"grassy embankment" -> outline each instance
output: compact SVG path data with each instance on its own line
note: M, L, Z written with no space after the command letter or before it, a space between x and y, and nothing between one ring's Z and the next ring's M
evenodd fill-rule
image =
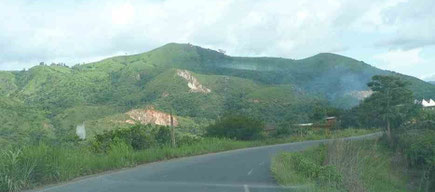
M371 191L380 191L384 192L395 191L408 191L407 186L407 182L408 178L403 174L406 170L406 165L404 159L391 152L376 140L369 140L365 141L337 141L331 144L319 146L303 152L287 153L282 153L274 157L272 161L271 169L278 183L284 186L299 186L296 191Z
M260 140L248 141L239 141L227 139L205 138L198 142L190 145L179 146L175 148L167 147L155 147L143 150L133 150L132 147L123 143L116 143L112 145L110 150L105 153L96 153L86 144L71 146L53 146L42 144L35 146L27 146L20 149L12 149L0 151L0 191L17 191L42 185L52 183L70 180L77 177L125 167L132 167L141 164L180 157L196 155L229 150L265 145L307 140L320 139L351 136L367 134L373 132L373 130L357 129L345 129L347 130L334 131L327 135L320 131L310 131L303 135L283 137L281 138L268 138Z

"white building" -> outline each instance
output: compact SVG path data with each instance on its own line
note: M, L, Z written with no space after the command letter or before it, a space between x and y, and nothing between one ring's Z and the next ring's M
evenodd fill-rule
M421 101L421 106L422 104L423 108L435 108L435 101L431 99L428 101L424 99Z

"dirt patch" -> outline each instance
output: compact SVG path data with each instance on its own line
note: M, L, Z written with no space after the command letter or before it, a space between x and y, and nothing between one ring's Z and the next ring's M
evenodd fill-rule
M185 79L188 83L189 84L187 84L190 89L190 92L210 93L212 91L201 84L199 82L189 71L185 70L177 70L177 75Z
M358 100L362 100L372 95L373 93L373 91L371 90L366 90L362 91L353 91L347 94L349 95L358 99Z
M170 93L164 92L162 93L162 97L168 97L170 95L168 94Z
M142 124L153 124L158 125L169 126L171 125L171 121L170 114L165 113L154 109L154 108L151 107L147 109L135 109L130 111L126 113L131 119L126 120L125 123L132 124L134 124L138 122ZM173 122L174 126L178 126L178 122L176 117L173 117Z
M260 100L258 99L249 99L248 101L252 103L260 103Z

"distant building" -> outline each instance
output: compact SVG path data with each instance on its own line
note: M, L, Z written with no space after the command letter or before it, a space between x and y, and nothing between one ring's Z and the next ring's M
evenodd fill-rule
M264 131L268 134L271 132L276 130L276 127L274 125L270 124L266 124L264 127Z
M421 104L424 109L435 109L435 101L431 99L428 100L428 101L424 99L420 102L418 103L422 103Z
M326 118L325 118L327 122L327 125L331 127L332 127L336 124L337 118L335 117L328 117Z
M296 126L301 127L309 127L313 126L313 123L306 123L304 124L296 124Z

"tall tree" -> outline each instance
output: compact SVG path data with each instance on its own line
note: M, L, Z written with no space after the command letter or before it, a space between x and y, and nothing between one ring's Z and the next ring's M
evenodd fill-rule
M385 131L387 136L391 142L391 137L392 127L398 127L402 122L409 120L412 116L412 112L414 107L413 97L413 93L407 87L408 83L403 81L399 77L393 76L387 76L377 75L372 77L372 81L367 84L374 93L362 103L365 113L372 113L367 115L379 119L385 127ZM375 114L375 116L371 116L371 114Z

